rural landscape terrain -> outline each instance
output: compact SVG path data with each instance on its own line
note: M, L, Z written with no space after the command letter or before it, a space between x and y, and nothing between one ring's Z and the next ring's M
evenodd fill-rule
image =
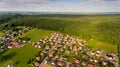
M21 14L15 13L0 13L0 67L119 67L120 53L120 15L118 14L33 14L31 13L25 14L19 13Z

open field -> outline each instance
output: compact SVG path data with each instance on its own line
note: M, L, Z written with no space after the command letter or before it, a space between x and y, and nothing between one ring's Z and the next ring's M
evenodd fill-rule
M37 40L38 42L40 38L43 38L50 35L52 32L52 31L40 29L34 28L36 29L33 29L25 34L17 37L18 38L22 38L27 37L31 39L31 41L36 42Z
M92 39L87 42L87 46L91 47L95 50L100 49L104 50L107 54L108 53L111 51L115 53L117 53L117 49L116 51L117 47L117 45L113 45L108 43L102 42L95 40Z
M4 35L3 34L0 30L0 36Z
M39 52L41 50L36 48L35 48L30 45L32 44L26 44L24 47L20 48L14 48L5 52L5 53L0 56L4 56L6 58L2 58L5 60L1 62L0 63L0 67L4 66L8 63L11 62L11 61L16 63L15 67L32 67L28 65L27 64L28 60L35 57L35 54Z

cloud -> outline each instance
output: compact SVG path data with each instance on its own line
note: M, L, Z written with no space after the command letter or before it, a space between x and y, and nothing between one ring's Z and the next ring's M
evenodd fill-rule
M12 10L19 11L47 11L45 12L49 11L47 12L51 11L50 12L54 11L55 13L55 11L60 12L72 12L70 11L77 12L90 12L94 11L92 12L99 11L103 11L101 12L108 11L120 11L120 7L119 9L120 3L119 5L120 1L120 0L82 0L84 1L80 0L82 1L78 0L71 0L73 1L69 0L0 0L0 12L1 10L6 11L6 10L10 11L14 11Z
M13 10L19 9L20 10L24 10L28 9L37 8L37 6L41 6L45 4L49 4L48 3L56 1L57 0L0 0L0 9ZM33 5L38 5L36 6Z
M120 0L90 0L96 2L108 1L120 1Z
M19 4L17 5L24 4L42 4L47 3L52 1L56 1L54 0L0 0L0 2L5 3L3 4L14 5Z

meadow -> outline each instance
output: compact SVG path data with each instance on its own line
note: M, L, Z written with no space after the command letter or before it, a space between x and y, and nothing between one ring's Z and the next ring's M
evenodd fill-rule
M4 35L2 34L4 33L0 32L0 36Z

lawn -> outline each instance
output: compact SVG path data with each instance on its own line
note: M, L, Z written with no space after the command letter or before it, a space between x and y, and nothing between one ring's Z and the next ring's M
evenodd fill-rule
M87 42L87 46L88 46L94 49L95 50L99 48L100 49L104 50L106 54L107 53L111 51L117 53L117 45L113 45L108 43L102 42L92 39L91 39Z
M35 57L35 53L36 54L42 49L35 48L30 45L31 44L26 44L24 47L20 48L14 48L7 51L3 54L1 55L6 57L4 58L5 60L4 61L0 63L0 67L4 66L8 63L12 61L13 62L18 63L14 66L17 67L32 67L30 66L27 64L26 64L28 60Z
M3 34L0 30L0 36L4 35Z
M23 35L18 36L17 38L22 38L27 37L31 39L31 41L37 42L37 40L38 42L40 38L45 38L43 37L50 36L52 32L52 31L40 29L34 28L36 29L32 29L32 30L28 32Z

